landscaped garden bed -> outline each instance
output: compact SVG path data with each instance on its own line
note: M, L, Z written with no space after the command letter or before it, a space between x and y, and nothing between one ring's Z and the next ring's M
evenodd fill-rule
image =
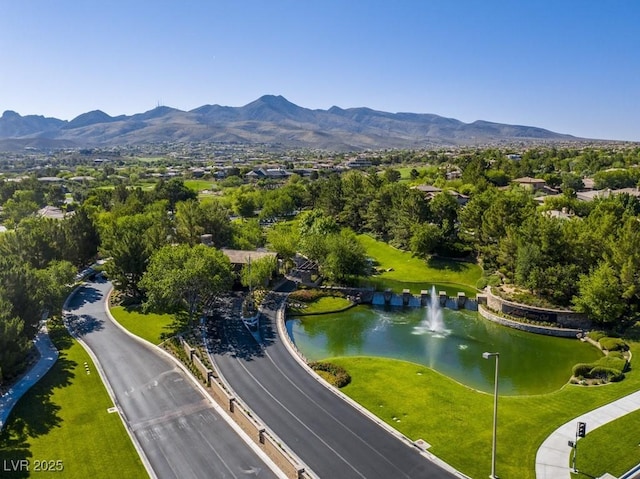
M340 291L312 289L303 289L291 293L288 298L287 311L287 315L303 315L322 314L341 311L347 309L354 304L343 295Z

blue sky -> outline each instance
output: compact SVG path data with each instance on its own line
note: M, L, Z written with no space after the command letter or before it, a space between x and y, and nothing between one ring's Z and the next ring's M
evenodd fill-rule
M265 94L278 94L303 107L316 108L367 106L378 110L432 113L469 122L480 119L505 123L537 126L582 137L640 141L640 2L636 0L467 0L364 0L267 0L104 1L78 0L0 0L0 111L13 110L21 114L40 114L69 120L86 111L100 109L111 115L140 113L161 104L187 110L206 104L241 106Z

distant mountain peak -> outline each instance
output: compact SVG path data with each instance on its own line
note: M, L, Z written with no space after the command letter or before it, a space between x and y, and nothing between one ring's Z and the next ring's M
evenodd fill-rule
M104 112L100 110L94 110L89 112L81 114L76 117L69 122L65 127L67 129L77 128L99 123L106 123L114 120L113 118Z
M2 116L2 119L18 118L22 118L21 115L14 111L10 110L5 110Z

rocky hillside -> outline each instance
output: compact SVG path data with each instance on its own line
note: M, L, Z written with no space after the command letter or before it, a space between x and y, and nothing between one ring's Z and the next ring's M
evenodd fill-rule
M572 136L555 133L538 127L510 125L480 121L468 123L432 114L402 113L390 113L364 108L343 109L335 106L327 110L312 110L295 105L281 96L266 95L242 107L231 107L216 105L205 105L188 112L163 106L136 115L112 117L99 110L84 113L70 121L34 115L24 116L8 110L0 118L0 146L19 145L39 147L121 145L169 141L266 143L286 147L300 147L330 150L355 150L371 148L412 148L446 146L498 144L518 142L547 142L580 140Z

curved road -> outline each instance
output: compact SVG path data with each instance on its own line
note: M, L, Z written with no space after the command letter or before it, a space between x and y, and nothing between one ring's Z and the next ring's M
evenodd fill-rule
M120 411L157 477L162 478L247 478L251 477L270 478L278 477L217 412L212 404L177 365L159 352L126 334L107 317L105 303L111 284L103 280L97 280L80 288L68 303L67 327L86 344L97 358L112 391Z
M417 448L402 441L333 393L311 376L291 355L279 338L275 321L276 312L286 297L284 293L270 293L271 302L263 308L262 323L262 345L258 344L239 321L213 321L209 331L209 349L217 367L245 404L311 468L313 472L322 478L394 479L405 478L447 478L462 477L442 468L424 457ZM285 283L282 289L292 289L292 283Z

